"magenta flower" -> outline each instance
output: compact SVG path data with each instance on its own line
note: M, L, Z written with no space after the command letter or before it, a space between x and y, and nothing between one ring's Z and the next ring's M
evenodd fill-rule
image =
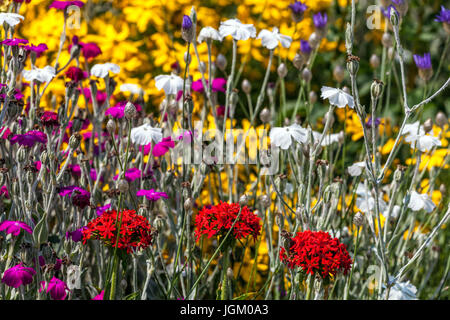
M68 68L68 69L65 73L66 76L73 81L76 82L82 81L88 77L88 73L77 67L73 66L72 66Z
M102 52L98 45L97 44L93 42L87 43L80 42L77 36L72 37L72 44L70 44L68 48L69 52L70 52L73 45L79 45L81 48L81 52L85 58L86 60L97 57L97 56L101 54Z
M153 156L157 157L161 156L165 154L169 151L170 148L174 148L175 146L175 144L171 137L165 137L167 138L163 138L161 142L157 143L154 147L152 152Z
M39 292L42 292L47 287L46 292L51 294L50 295L53 300L64 300L66 297L68 288L65 282L55 277L53 277L48 284L44 281L43 280L40 284L41 286Z
M124 112L127 101L121 101L114 106L109 108L105 111L105 115L110 115L114 118L116 118L120 119L124 117ZM136 108L136 111L139 112L142 110L142 106L138 104L134 104Z
M43 132L39 131L32 130L24 134L18 134L13 136L10 140L11 144L13 144L17 143L22 146L31 147L33 147L37 142L39 143L46 144L47 142L47 138L45 134Z
M9 46L17 46L23 44L27 44L29 40L17 38L12 38L14 39L6 39L1 42L0 42L2 45Z
M153 189L148 190L142 189L135 194L138 196L145 196L148 200L152 201L156 201L160 199L162 197L167 199L168 197L168 195L164 192L157 192Z
M71 173L74 178L80 178L81 176L81 169L80 165L76 164L70 164L67 166L67 170Z
M49 111L45 111L41 116L40 119L43 126L48 127L59 126L58 115L56 112Z
M92 300L103 300L104 298L104 290L102 290L99 294L95 296Z
M29 284L33 282L33 277L36 273L35 269L28 267L24 267L21 263L5 271L3 277L1 281L10 287L17 288L22 285L24 286Z
M5 185L1 187L0 190L0 195L4 195L5 197L5 198L9 199L9 193L6 186Z
M67 231L66 234L66 239L70 239L75 242L78 242L82 240L82 231L85 227L72 231Z
M21 230L23 230L29 233L30 234L32 234L32 230L30 226L23 222L19 221L11 221L7 220L0 223L0 231L4 231L8 234L12 234L13 236L17 236L19 235Z
M131 182L141 177L141 172L139 169L135 168L129 168L125 173L125 179L129 182ZM117 175L112 178L115 180L117 180L119 176L120 175Z
M111 208L111 204L107 204L104 206L98 207L96 208L96 212L98 216L102 215L104 212Z
M30 52L34 52L36 53L36 57L40 57L48 48L46 44L44 43L40 43L40 44L36 46L32 44L23 47L26 51Z
M59 192L58 192L60 196L70 196L72 201L72 204L80 208L80 209L84 209L86 206L90 205L90 192L76 186L68 186L66 187L60 188Z
M226 91L225 87L227 80L223 78L214 78L212 82L212 91L217 92L224 92ZM202 80L200 79L201 80L194 81L191 86L192 90L197 91L195 92L203 93L204 91ZM208 80L206 80L206 84L208 84Z
M84 3L81 1L53 1L49 8L54 8L59 10L63 10L65 11L68 7L72 6L76 6L80 8L84 6Z

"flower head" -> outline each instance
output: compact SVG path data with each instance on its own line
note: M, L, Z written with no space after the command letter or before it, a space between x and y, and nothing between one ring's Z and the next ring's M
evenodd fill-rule
M72 66L70 67L69 67L65 73L66 76L70 79L75 82L78 82L87 78L88 76L87 72L85 72L81 69L77 67Z
M127 253L141 249L147 248L152 242L152 233L150 224L144 216L137 215L134 210L124 210L118 213L114 210L109 210L88 223L86 228L82 230L83 236L83 244L86 244L87 240L92 239L96 239L101 241L107 246L115 248L118 226L118 217L121 217L120 235L118 241L117 248L123 250Z
M92 300L103 300L104 298L104 290L102 290L99 294L95 296Z
M160 199L160 198L164 198L168 199L168 197L167 193L163 192L158 192L153 189L148 190L142 189L138 191L137 191L136 195L139 197L140 196L144 196L150 201L156 201Z
M236 19L231 19L221 23L219 29L220 36L223 38L227 36L232 36L234 40L247 40L250 38L256 38L256 31L255 27L251 24L243 24L240 20Z
M68 288L65 282L55 277L54 277L47 283L44 281L41 282L40 290L38 291L42 292L46 287L46 292L51 294L50 295L53 300L63 300L66 298L67 294Z
M40 43L40 44L36 46L32 44L28 45L23 47L26 51L35 52L37 57L40 57L42 53L49 49L45 43Z
M222 37L219 32L215 29L211 27L205 27L203 28L202 28L197 39L198 43L203 43L201 42L210 40L209 41L213 40L222 41Z
M50 8L54 8L56 9L65 11L68 7L72 6L76 6L80 8L84 6L84 3L81 1L53 1L49 7Z
M227 80L224 78L214 78L212 82L212 84L211 88L213 92L220 92L218 91L225 93L226 90L225 87ZM198 80L193 82L192 82L191 86L192 90L201 93L205 92L204 91L203 83L201 79ZM206 80L206 84L208 84L208 80Z
M47 142L47 138L46 134L40 131L33 130L23 134L18 134L13 136L10 140L11 144L13 144L17 143L22 146L28 147L32 147L36 144L34 143L39 143L46 144Z
M24 70L23 73L25 80L30 81L38 81L42 83L46 83L48 82L55 77L55 68L51 66L47 66L39 70L38 68L30 70Z
M180 91L183 89L183 79L176 75L173 74L169 75L159 75L155 77L155 85L159 90L163 89L166 95L166 96L171 95L175 95Z
M288 245L280 249L280 259L290 268L300 267L307 274L319 276L325 279L330 279L340 272L346 275L350 269L352 264L352 260L347 250L345 245L341 243L337 238L332 238L328 232L307 230L302 232L298 232L294 238L287 237Z
M163 138L161 142L157 143L154 147L152 152L153 156L158 157L159 157L165 154L169 151L170 148L174 148L175 146L175 144L171 137L165 137L167 138Z
M297 1L287 7L289 7L291 11L291 15L294 22L297 23L301 21L303 19L304 13L305 12L307 8L306 4L303 3L299 1Z
M125 171L125 179L129 182L131 182L141 177L141 170L140 170L136 168L131 168ZM112 179L117 180L119 176L119 175L117 175Z
M73 231L67 231L66 234L66 239L70 239L74 242L80 242L82 239L82 230L85 228L80 228Z
M288 149L292 143L292 139L300 143L305 143L307 140L307 130L297 124L292 125L287 127L275 127L271 129L270 134L270 139L271 143L280 148L284 150Z
M313 16L313 21L316 28L320 29L324 28L327 24L327 19L328 21L327 14L328 13L323 13L319 12Z
M432 200L430 198L427 193L421 194L417 193L416 191L412 191L408 205L408 209L409 208L414 211L419 211L423 209L424 210L429 213L430 213L434 210L436 206Z
M349 107L353 109L354 107L354 101L353 97L342 90L340 89L323 86L321 89L321 98L324 99L328 99L330 104L338 107L339 108L343 108L348 105Z
M284 35L280 34L278 28L274 27L272 30L272 32L268 30L262 30L258 35L257 39L261 39L262 41L262 45L268 49L271 50L275 49L278 45L279 42L284 48L289 48L291 44L292 40L293 39L289 36Z
M251 235L255 241L261 230L260 220L262 220L255 214L249 210L247 206L242 207L236 203L230 203L221 202L218 204L213 206L203 207L195 217L195 235L197 242L203 234L209 238L216 236L224 236L233 227L230 236L236 239L243 239L250 235ZM233 224L236 219L239 212L241 212L239 218L233 226Z
M106 63L102 64L98 64L94 65L91 69L91 74L99 78L104 78L108 76L110 71L111 72L115 74L116 74L120 72L120 68L121 67L116 64L112 63Z
M40 120L43 126L48 127L59 126L58 115L56 112L50 111L44 111L40 118Z
M71 197L72 203L74 205L80 208L80 209L84 209L86 206L90 205L90 192L87 191L79 187L75 186L68 186L60 189L58 193L59 193L59 195L64 197L67 196Z
M11 27L13 27L20 23L25 18L21 15L16 13L2 13L4 12L0 13L0 25L2 25L5 23L9 25Z
M153 141L157 143L161 141L162 139L162 129L160 128L154 128L149 124L147 123L143 125L132 129L131 130L131 135L130 133L131 140L132 142L142 146L148 144Z
M431 61L431 57L430 53L426 53L422 56L418 55L413 55L416 66L420 69L431 69L432 67Z
M312 50L312 49L308 41L306 40L300 40L300 49L302 53L306 54L310 54Z
M0 42L2 45L7 46L17 46L21 45L28 44L29 41L25 39L15 38L11 38L13 39L6 39Z
M33 277L37 272L32 268L26 267L25 268L22 263L8 269L4 272L3 277L1 281L10 287L17 288L22 285L24 286L29 284L33 282Z
M450 9L446 9L442 4L441 6L441 10L439 14L436 17L435 21L445 23L450 24Z
M32 230L30 226L23 222L19 221L11 221L7 220L0 223L0 231L4 231L8 234L12 234L13 236L17 236L19 235L21 230L23 230L29 233L30 234L32 234Z

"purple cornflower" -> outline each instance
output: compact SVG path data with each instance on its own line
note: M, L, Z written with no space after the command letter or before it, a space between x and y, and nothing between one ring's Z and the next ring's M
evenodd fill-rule
M297 23L301 21L303 19L304 13L305 12L307 8L306 4L303 3L299 1L297 1L288 6L291 10L291 15L293 20Z
M435 21L445 23L450 24L450 9L446 9L442 4L441 9L440 13L436 16L436 17Z
M192 21L189 16L185 15L183 17L182 24L182 28L185 29L191 29L193 25Z
M422 56L418 55L413 55L416 66L420 69L430 69L432 68L431 61L431 57L430 53L426 53Z
M373 124L372 117L369 117L369 118L365 124L365 125L367 129L371 129L372 127L372 122ZM381 124L381 120L380 118L376 118L375 121L375 128L376 128Z
M10 140L11 144L13 144L17 143L22 146L30 147L34 146L36 142L44 144L48 143L47 142L47 138L45 134L43 132L39 131L32 130L24 134L18 134L13 136Z
M397 9L394 5L390 4L392 5L390 5L386 8L381 8L381 11L386 18L390 18L390 15L391 9L396 11L394 12L396 12L399 17L400 15Z
M140 170L136 168L129 168L125 173L125 179L129 182L131 182L141 177L141 170ZM116 181L119 177L119 175L117 175L112 178Z
M168 197L168 195L164 192L158 192L153 189L147 190L141 189L135 194L138 196L144 196L150 201L156 201L160 199L162 197L167 199Z
M0 231L4 231L8 234L12 234L13 236L17 236L19 235L21 230L23 230L31 234L32 234L32 230L30 226L29 227L26 223L19 221L11 221L7 220L0 223Z
M64 300L66 297L68 288L65 282L55 277L54 277L50 280L51 281L47 283L43 280L40 284L40 288L39 292L42 292L47 287L46 292L51 294L50 295L53 300Z
M21 263L6 270L1 281L10 287L17 288L22 285L24 286L30 284L33 280L33 276L37 273L33 268L25 267Z
M192 42L194 37L194 32L193 23L190 17L186 15L183 16L181 32L182 34L182 38L187 42Z
M312 49L308 41L306 40L300 40L300 49L302 53L309 54L311 53Z
M2 45L11 46L17 46L23 44L28 44L29 41L25 39L14 38L12 39L6 39L1 42L0 42Z
M68 7L72 6L76 6L80 8L84 6L84 3L81 1L53 1L49 8L54 8L59 10L63 10L65 11Z
M313 21L316 28L321 29L325 28L325 27L327 23L327 13L323 13L319 12L313 16Z

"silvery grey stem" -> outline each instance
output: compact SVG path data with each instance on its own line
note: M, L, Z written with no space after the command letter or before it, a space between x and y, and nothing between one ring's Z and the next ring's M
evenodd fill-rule
M273 58L274 50L270 50L269 62L268 63L265 76L263 82L260 93L257 99L257 101L251 121L253 124L253 122L261 107L265 97L266 88L268 81Z
M403 49L400 42L399 32L399 28L398 25L394 25L393 28L394 30L394 34L397 46L397 50L396 50L399 61L401 74L401 81L403 96L404 111L406 112L410 111L408 104L407 98L406 85L406 79L404 67L403 54Z

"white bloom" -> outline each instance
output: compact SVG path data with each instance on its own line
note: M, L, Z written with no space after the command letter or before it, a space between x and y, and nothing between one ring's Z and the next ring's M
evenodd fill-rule
M138 127L131 129L131 132L130 137L132 142L142 146L142 145L146 145L153 141L156 143L160 142L162 139L162 129L160 128L154 128L150 126L151 125L147 123Z
M435 207L436 207L434 203L426 193L424 194L420 194L415 191L412 191L409 202L408 207L409 208L414 211L418 211L423 209L429 213L433 211Z
M16 13L0 13L0 24L2 25L6 22L9 26L13 27L20 23L24 18L23 16Z
M256 31L255 27L251 24L245 24L241 23L239 19L231 19L221 23L219 29L220 36L223 38L230 35L236 40L247 40L250 38L256 38Z
M288 127L275 127L271 129L270 134L270 139L271 143L280 148L284 150L288 149L292 143L292 139L300 143L306 143L307 139L307 130L303 128L297 124L294 124Z
M402 134L403 135L407 134L410 135L415 135L419 134L420 135L424 135L425 133L423 126L422 124L421 126L419 121L417 121L411 124L406 124L403 129Z
M179 91L183 89L183 79L180 77L173 74L169 75L158 75L155 79L155 83L156 87L160 90L163 89L165 92L166 96L171 95L171 94L176 95Z
M292 38L289 36L284 35L280 34L278 29L279 28L275 27L270 31L265 29L261 31L260 32L257 38L262 40L262 45L268 49L271 50L275 49L278 45L279 41L284 48L288 48L291 46Z
M133 94L139 94L143 91L142 90L139 86L135 84L125 83L120 86L120 91L125 92L130 92Z
M360 176L362 173L363 169L365 169L366 165L364 161L362 162L357 162L352 165L349 167L348 168L348 173L352 176Z
M354 101L353 97L342 90L340 89L323 86L321 89L321 98L324 99L328 99L331 105L332 105L336 106L340 108L344 108L347 104L350 108L354 109Z
M104 78L109 75L109 71L116 74L120 72L120 66L117 65L113 63L107 63L103 64L98 64L94 65L91 69L91 74L99 78Z
M339 138L340 134L338 133L336 134L329 134L325 136L321 144L321 146L328 146L334 143L338 143L339 142Z
M55 71L54 67L50 66L47 66L39 70L38 68L31 70L24 70L23 73L24 78L28 81L38 81L42 83L46 83L51 81L55 76Z
M198 43L202 43L204 41L209 39L214 40L222 41L222 37L219 32L215 29L209 26L207 27L202 28L197 39Z
M399 205L394 205L390 214L389 216L388 208L383 212L383 216L390 219L394 219L394 220L398 218L399 214L400 214L401 208Z
M412 284L408 281L406 282L398 282L394 285L391 288L389 294L388 300L417 300L416 294L417 292L417 288ZM394 277L389 276L391 282L393 278Z
M417 143L417 147L421 152L425 152L429 151L435 146L441 146L441 141L437 138L428 134L409 134L409 135L405 137L405 142L411 143L411 147L413 150L416 146L416 142Z
M375 207L375 199L374 195L372 191L367 189L366 188L362 182L358 185L356 192L357 196L356 203L356 205L363 213L367 213L370 211L374 211ZM387 206L386 202L383 200L381 195L380 194L378 204L379 202L379 208L381 212L382 212L386 210Z

